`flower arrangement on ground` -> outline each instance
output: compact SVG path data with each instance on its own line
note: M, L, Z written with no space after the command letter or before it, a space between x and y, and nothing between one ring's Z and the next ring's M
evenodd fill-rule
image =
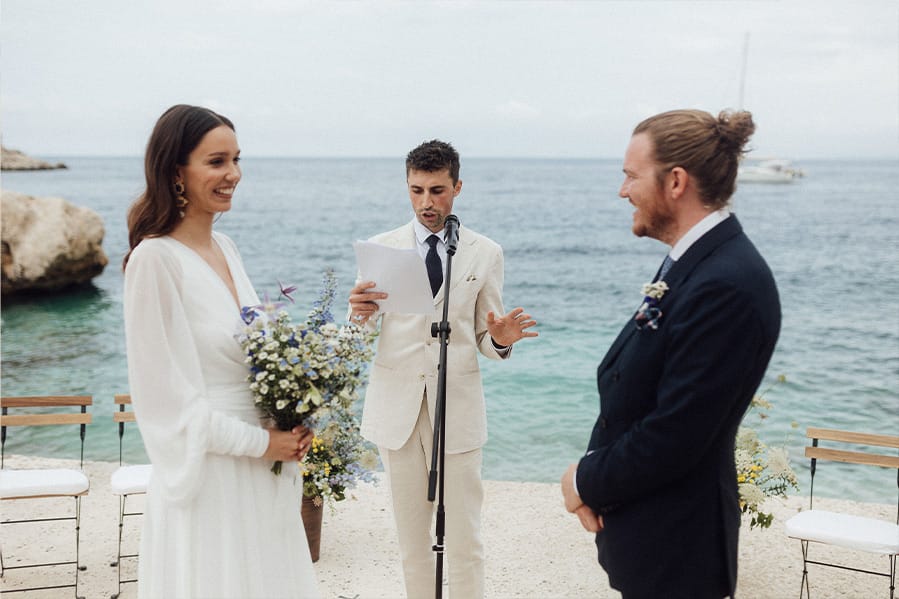
M331 410L326 421L320 421L320 426L313 440L311 449L301 465L303 472L303 493L305 497L310 498L317 507L327 501L333 511L335 502L344 500L349 489L355 488L359 482L374 482L373 471L378 467L378 459L373 447L361 437L358 421L349 405Z
M337 284L333 271L327 270L323 277L323 286L318 299L302 324L293 324L282 303L265 298L262 305L243 307L242 315L247 327L238 338L246 355L245 360L250 369L247 379L256 405L281 430L290 430L299 424L315 428L315 422L332 410L341 410L352 403L363 380L363 372L372 355L373 333L353 323L336 326L331 311ZM281 285L279 297L294 302L290 294L297 289ZM281 462L275 462L271 471L278 475L281 470Z
M771 448L760 440L756 431L750 427L740 426L736 437L735 456L740 505L743 514L751 514L750 529L756 527L769 528L773 520L773 514L761 511L760 506L767 498L774 497L786 498L788 489L799 490L797 478L789 463L789 457L784 447ZM774 386L787 380L784 375L779 375L775 383L754 397L750 406L750 411L757 410L760 421L767 418L767 410L771 408L771 403L764 399L764 395Z

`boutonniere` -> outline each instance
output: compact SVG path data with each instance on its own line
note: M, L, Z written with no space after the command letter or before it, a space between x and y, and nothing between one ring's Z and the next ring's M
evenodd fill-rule
M663 314L658 306L659 302L669 288L666 282L662 281L658 281L653 283L644 284L641 290L644 296L643 302L639 308L635 317L636 325L638 329L649 328L653 330L658 329L659 322Z

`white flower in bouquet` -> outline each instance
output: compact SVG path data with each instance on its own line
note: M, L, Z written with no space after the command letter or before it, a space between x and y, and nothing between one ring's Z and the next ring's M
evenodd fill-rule
M244 307L241 312L247 327L239 337L250 370L247 379L256 406L273 421L279 430L290 430L298 425L311 426L314 415L346 401L362 383L364 370L371 357L374 334L352 323L337 326L330 311L336 291L336 277L329 269L323 276L323 289L304 323L293 324L287 311L282 309L282 304L265 299L261 305ZM297 288L280 286L280 296L292 301L290 294ZM275 462L272 471L280 474L281 463Z
M782 448L770 448L760 440L756 431L749 427L739 426L735 446L735 459L740 506L743 513L751 514L750 529L756 527L769 528L773 520L773 513L765 513L759 508L768 497L786 497L789 488L798 489L798 482L795 474L789 464L787 452ZM763 398L769 389L754 397L750 409L759 409L759 419L764 420L768 415L763 411L771 408L771 403ZM774 385L787 380L781 374Z

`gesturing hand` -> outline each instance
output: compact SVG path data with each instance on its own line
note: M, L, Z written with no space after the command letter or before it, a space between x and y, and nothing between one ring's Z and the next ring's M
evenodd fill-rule
M524 337L535 337L539 334L535 331L528 331L524 330L537 325L536 321L531 319L530 315L525 313L523 308L517 307L504 316L496 317L493 311L488 312L487 317L487 329L492 338L498 345L507 346L511 345Z

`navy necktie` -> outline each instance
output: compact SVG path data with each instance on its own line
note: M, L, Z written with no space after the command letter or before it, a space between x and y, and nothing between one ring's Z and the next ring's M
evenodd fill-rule
M435 235L430 235L426 240L430 247L427 253L425 260L428 275L432 291L432 297L436 295L442 284L443 280L443 276L441 260L436 248L439 238Z
M657 280L663 280L665 276L673 265L675 261L671 257L667 254L660 269L659 275Z

